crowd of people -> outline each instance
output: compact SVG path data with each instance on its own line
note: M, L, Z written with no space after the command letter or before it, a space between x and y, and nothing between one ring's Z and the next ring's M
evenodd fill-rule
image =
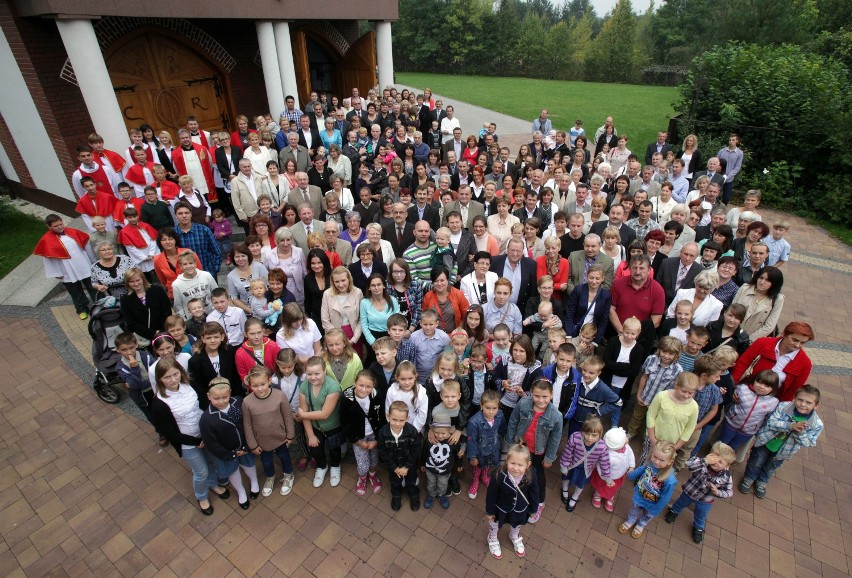
M801 448L813 446L822 431L819 390L808 383L812 364L803 347L815 335L803 321L777 326L784 303L782 271L791 251L786 220L764 223L757 211L761 191L747 190L742 207L729 207L743 155L736 134L719 153L703 155L693 134L675 149L662 131L639 159L610 117L590 136L579 119L568 131L554 130L546 109L533 123L530 141L514 152L501 145L494 122L465 133L453 109L431 95L387 88L345 98L315 93L302 111L290 95L276 121L271 114L237 118L237 130L206 132L192 116L176 136L145 125L131 131L126 151L107 151L96 133L78 148L80 166L71 178L87 232L72 229L54 214L34 253L44 258L46 274L63 282L81 319L87 319L91 302L115 299L124 314L124 332L115 339L120 375L164 447L171 445L190 467L199 509L212 515L211 492L225 500L233 489L244 510L260 496L291 493L298 472L313 468L313 487L340 485L343 453L355 456L358 496L390 486L391 509L400 510L404 492L412 508L447 507L468 474L467 496L473 501L484 487L490 554L502 557L498 529L508 523L513 552L525 555L520 526L538 521L545 506L546 476L561 475L562 503L572 513L586 485L593 486L592 506L611 511L624 480L633 480L631 513L618 531L639 538L650 520L663 512L668 523L694 503L693 541L702 542L706 518L714 501L732 496L731 465L748 462L738 490L764 498L772 473ZM687 467L682 495L669 507L679 470ZM560 474L546 473L558 459Z

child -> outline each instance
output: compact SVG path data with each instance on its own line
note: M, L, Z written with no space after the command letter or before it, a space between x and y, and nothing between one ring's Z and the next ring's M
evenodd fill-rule
M597 344L594 342L597 335L597 326L590 322L582 325L578 335L571 339L571 343L575 346L577 353L577 365L580 366L590 357L596 355Z
M658 335L676 337L684 346L688 340L688 333L692 326L692 322L694 313L694 307L692 302L687 300L681 300L674 306L674 317L665 319L661 324L659 330Z
M672 444L675 452L688 442L695 430L698 414L698 406L694 399L695 394L698 387L698 377L693 373L683 371L676 379L674 389L657 393L648 409L646 420L647 435L643 449L643 455L639 462L644 462L649 450L656 445L657 441L661 440Z
M632 438L639 434L645 423L648 407L659 392L672 389L678 376L683 370L676 361L682 350L682 344L676 337L666 336L659 339L657 353L648 356L642 366L642 374L638 383L637 399L628 429L628 437Z
M683 492L665 514L665 521L672 525L680 513L691 504L695 504L692 537L693 543L700 544L703 540L706 519L716 498L730 498L733 494L733 488L731 474L729 467L734 462L736 455L733 449L724 443L717 441L706 458L692 457L686 464L690 472L690 477L683 485Z
M774 222L772 229L772 234L763 238L763 243L766 244L769 250L769 255L767 259L767 265L780 268L789 260L791 249L791 245L784 237L789 230L789 222L784 220Z
M542 369L542 376L553 383L553 397L552 402L562 416L564 420L570 420L576 411L579 392L577 385L582 381L581 373L574 367L576 352L574 346L569 343L564 343L555 350L555 362Z
M178 257L178 262L181 268L182 272L175 280L172 285L175 311L186 319L190 318L187 308L188 301L194 298L203 299L205 315L211 313L213 309L211 298L212 291L218 287L217 282L210 273L196 268L196 256L192 251L184 250Z
M723 401L721 392L716 384L724 368L715 357L706 355L699 358L696 362L694 372L698 377L698 385L694 398L698 406L698 415L694 433L690 437L689 441L679 450L675 465L676 472L682 468L688 458L696 455L701 448L710 431L714 429L720 407Z
M450 504L447 496L453 493L449 484L452 475L456 469L456 457L461 458L464 452L458 441L453 442L452 437L456 430L451 424L434 421L430 427L428 439L423 445L420 470L425 473L427 484L427 495L423 504L424 508L430 509L437 498L442 508L448 509Z
M541 498L538 494L539 484L537 480L537 471L530 467L531 459L529 449L520 444L514 444L508 450L505 463L494 473L487 490L486 501L486 514L489 524L489 530L487 540L491 555L497 559L503 558L498 537L499 528L506 522L510 525L510 537L516 554L520 557L525 556L525 548L520 533L520 527L528 522L533 522L533 518L539 513L536 509Z
M190 383L197 391L205 391L213 379L217 377L225 377L231 385L231 393L240 397L244 397L244 384L238 373L235 358L235 350L227 344L225 332L219 324L210 322L204 324L200 332L199 342L195 347L196 351L192 355L188 363L188 370L190 378Z
M107 224L105 218L97 215L91 218L92 224L94 231L90 232L89 245L93 253L98 254L95 250L99 243L104 242L108 242L112 244L114 253L119 254L119 249L116 238L116 232L113 230L107 230Z
M442 330L437 328L438 322L437 312L433 309L427 309L422 312L420 328L412 333L410 339L416 349L417 354L415 362L420 384L424 383L428 377L439 355L449 343L449 336Z
M637 343L637 339L641 332L641 323L635 316L624 320L622 334L616 338L608 339L603 356L605 364L601 379L626 403L630 398L633 383L640 371L644 356L643 346ZM614 413L612 427L618 426L619 411L617 417Z
M356 377L363 368L361 360L355 353L351 343L341 329L335 328L326 332L325 338L326 346L323 355L327 365L327 375L335 380L340 386L341 390L345 390L353 385Z
M450 441L451 445L457 445L463 439L463 432L466 427L468 419L470 394L465 379L448 379L444 381L439 394L441 402L430 411L430 421L445 424L449 424L452 428ZM448 496L450 492L455 495L460 494L461 490L457 475L451 475L449 479ZM458 454L459 459L464 456L464 444ZM430 430L429 439L430 443L435 441Z
M445 227L441 227L436 230L435 236L435 240L437 247L431 257L430 265L433 270L444 266L449 272L449 284L454 285L457 278L458 266L454 252L450 242L451 232L449 228Z
M610 469L609 455L606 444L601 438L603 433L603 426L599 417L590 414L583 424L581 431L571 434L566 442L560 461L560 470L562 474L562 500L568 512L573 512L584 488L591 478L592 472L599 468L604 480L608 486L613 485ZM572 485L576 490L569 496L569 489Z
M242 344L245 338L243 329L247 320L245 313L242 309L230 304L230 300L226 289L218 287L211 291L211 302L214 310L207 315L207 322L218 322L224 329L226 333L228 342L231 346L238 347Z
M486 390L486 385L490 380L487 367L487 350L485 346L480 344L476 344L471 348L468 360L469 367L467 379L471 392L470 414L472 415L480 410L481 397Z
M177 315L169 315L164 322L164 326L175 341L179 352L192 355L193 351L193 344L197 341L196 337L186 334L186 321L181 317Z
M582 387L578 388L579 392L577 399L576 410L569 420L569 433L574 433L581 430L582 425L590 414L595 414L601 417L612 414L611 427L615 427L620 419L622 401L616 393L610 389L608 385L599 379L604 366L604 360L597 356L590 356L580 366L582 378Z
M176 359L185 370L188 370L189 362L192 357L188 354L177 351L177 344L168 332L157 332L151 340L151 348L156 359L151 364L148 370L149 381L152 387L156 387L156 381L154 373L158 362L162 359L167 358ZM206 409L208 401L204 395L204 399L199 399L201 409Z
M417 357L416 348L410 338L405 338L405 334L409 328L409 322L405 315L399 313L395 313L388 318L388 336L396 343L396 362L407 360L414 363Z
M737 352L733 347L726 345L721 345L715 349L712 354L718 361L721 367L725 369L722 374L717 384L723 396L725 408L729 406L733 403L733 397L735 390L731 372L737 361L739 356ZM739 459L737 461L744 461Z
M492 390L483 391L480 401L482 409L469 420L467 427L467 454L472 470L472 478L469 488L468 497L473 500L477 497L480 482L489 487L491 469L500 463L500 437L506 434L507 423L502 412L499 411L499 393Z
M383 397L388 390L393 378L397 365L397 343L389 336L385 336L377 339L372 346L376 360L370 365L369 370L376 379L376 389L381 392Z
M386 399L386 410L389 414L391 406L394 402L399 401L405 404L407 409L407 419L419 434L422 433L428 417L429 402L426 390L418 384L417 370L413 363L405 361L398 363L392 383L387 392Z
M537 509L529 518L529 523L536 523L539 519L544 507L546 479L543 471L550 468L556 459L556 455L561 439L563 418L552 404L552 384L549 380L541 378L534 381L530 391L530 396L524 396L513 410L507 428L506 441L511 444L522 443L532 449L532 463L536 473L537 495L539 502Z
M465 376L461 375L461 369L454 351L445 351L439 355L434 367L423 386L426 392L429 402L429 410L430 416L434 409L441 404L441 396L443 383L454 381L458 383L460 388L460 400L463 404L462 411L464 415L462 426L466 424L471 396Z
M519 335L512 340L510 360L506 361L502 359L496 363L492 375L492 385L502 392L500 404L507 421L510 421L511 413L520 399L528 394L532 383L539 377L541 364L535 357L529 336Z
M739 486L739 491L745 494L750 492L753 484L755 496L761 499L766 496L766 485L776 470L802 448L815 446L824 426L816 411L820 404L821 393L819 389L807 383L797 391L794 401L780 403L768 418L756 435L755 443L747 463L745 474Z
M216 241L219 246L222 255L228 255L232 249L231 236L233 231L230 222L227 220L223 210L218 207L212 211L213 220L210 224L214 234ZM230 265L230 256L227 264Z
M225 378L220 377L212 379L207 395L211 405L202 415L199 425L205 448L213 455L218 475L227 477L233 487L237 492L239 506L244 510L249 508L249 498L256 499L260 493L254 457L248 448L244 429L242 405L243 400L237 397L231 397L230 382ZM250 482L250 495L246 495L240 470L245 472Z
M554 316L553 311L553 304L548 301L541 301L538 307L537 313L526 318L522 321L523 326L528 326L534 323L544 323L550 320ZM542 346L548 341L548 335L549 329L543 329L533 332L532 341L533 350L537 353ZM556 324L552 327L558 328L562 328L562 321L556 316L555 321ZM549 362L549 359L543 355L542 359Z
M409 412L408 407L403 401L394 401L389 406L387 412L387 423L380 430L377 438L380 461L390 470L391 502L392 511L398 511L401 507L401 498L403 486L407 488L409 495L411 511L418 511L420 506L416 467L421 445L421 439L419 433L409 422Z
M240 379L245 380L250 370L256 365L263 365L272 373L276 367L276 358L280 348L276 343L264 335L262 322L258 319L253 317L246 320L244 328L245 341L236 347L235 358L236 369Z
M503 323L495 325L491 333L493 340L487 344L489 355L488 361L494 365L501 361L506 364L510 358L511 332L508 326Z
M138 267L150 281L154 281L154 259L160 252L156 243L157 233L154 229L145 223L140 223L137 209L130 207L123 210L127 224L117 233L117 242L124 247L134 267Z
M138 340L132 332L126 332L116 335L114 342L115 348L121 358L115 370L128 386L129 396L153 426L151 414L151 403L154 397L154 393L149 376L153 374L151 367L154 363L153 357L146 351L138 351ZM159 434L159 445L164 448L169 443L164 436Z
M175 223L169 204L160 199L157 190L154 186L146 186L144 190L145 202L139 210L142 222L146 223L156 230L166 227L172 227Z
M631 531L631 537L637 539L641 537L647 524L665 508L677 484L677 480L672 471L672 466L676 451L672 443L662 440L653 445L649 462L640 466L628 475L629 480L636 482L633 495L633 502L626 521L619 526L618 533L625 534ZM658 395L666 395L665 391Z
M757 374L750 385L745 382L736 386L735 402L726 411L721 434L719 440L736 450L744 443L748 442L757 432L763 424L767 416L775 410L779 403L776 395L779 385L778 375L773 370L764 370Z
M485 332L485 326L483 321L484 317L484 312L481 305L471 305L464 314L462 328L469 337L469 345L472 346L478 344L484 345L488 342Z
M709 331L704 327L696 326L690 328L687 332L687 340L677 361L684 371L693 372L697 357L701 355L701 351L709 341Z
M269 327L273 327L277 325L283 303L281 299L277 299L269 303L266 297L267 286L265 279L253 279L250 283L249 307L250 307L252 316L262 320L265 326Z
M295 437L293 420L288 401L281 391L270 387L270 372L262 365L256 365L247 374L247 384L252 393L243 399L243 417L247 444L252 453L260 457L266 479L261 493L265 497L271 496L275 481L274 455L278 455L282 465L281 495L287 495L292 491L294 476L289 451L289 446Z
M542 351L541 358L544 363L551 364L555 362L558 350L561 345L568 342L568 336L564 329L560 327L555 327L547 330L547 347ZM575 350L575 358L576 356L576 348L572 345Z
M440 150L442 143L442 134L440 130L438 121L432 121L431 128L428 133L428 135L424 135L424 141L429 144L431 150Z
M456 360L459 366L460 374L467 374L469 367L469 363L467 358L469 354L469 338L467 333L461 328L456 328L450 335L450 351L456 355Z
M305 381L300 384L300 414L305 430L310 454L317 464L313 484L314 489L321 487L330 468L330 485L335 488L341 481L341 446L344 440L340 419L339 399L341 392L339 384L327 374L326 362L321 356L311 356L305 364ZM328 449L328 460L325 456Z
M387 423L384 405L384 392L377 390L375 376L369 371L362 370L358 373L352 386L344 390L341 400L341 421L348 441L352 447L358 471L358 479L355 489L357 495L362 496L366 494L367 479L369 479L374 494L381 493L382 485L378 478L376 470L379 457L376 435Z
M294 421L295 436L294 441L300 453L300 457L296 467L300 471L307 470L309 452L305 435L305 431L300 417L299 394L300 387L305 378L304 366L292 349L280 349L276 355L275 368L271 375L270 387L281 390L288 402Z
M186 325L186 333L199 338L203 326L206 322L206 314L204 308L204 299L196 297L189 300L186 307L188 313Z
M591 484L595 491L592 501L593 508L600 508L603 498L606 511L612 513L614 509L614 499L624 482L627 475L635 469L635 456L633 450L628 444L628 436L623 428L617 427L609 430L604 436L604 443L606 444L609 458L611 483L605 480L604 473L599 466L592 472Z

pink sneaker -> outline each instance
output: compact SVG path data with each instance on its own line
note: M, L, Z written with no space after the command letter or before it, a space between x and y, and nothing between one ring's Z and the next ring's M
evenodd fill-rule
M533 524L537 522L540 518L542 514L544 506L543 502L538 507L537 511L529 517L528 522L528 523Z
M614 512L614 499L610 499L605 501L604 508L605 506L606 511L611 513Z
M356 484L355 491L356 495L362 496L366 494L366 476L360 476Z
M487 488L490 484L490 469L488 468L482 468L480 473L481 477L481 481L483 485Z
M602 501L601 496L596 493L595 493L592 500L592 504L594 508L598 509L601 507Z
M373 474L369 474L369 478L372 488L374 494L379 494L382 490L382 484L377 475Z
M470 499L474 499L477 497L479 488L480 481L479 477L475 476L470 483L469 488L468 495Z

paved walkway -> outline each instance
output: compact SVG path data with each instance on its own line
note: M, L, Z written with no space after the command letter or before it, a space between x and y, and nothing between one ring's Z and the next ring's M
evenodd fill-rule
M549 473L548 505L540 522L523 530L528 550L524 560L513 556L503 529L504 560L492 560L485 545L484 494L472 501L466 497L467 482L448 510L391 513L387 489L379 496L356 497L353 463L345 463L342 485L314 490L307 475L298 473L293 494L259 499L247 512L236 507L236 499L212 502L217 511L210 517L201 516L194 503L188 471L171 449L158 448L149 424L98 400L90 389L89 337L64 294L37 308L0 306L0 371L4 385L0 397L0 576L22 576L414 576L642 576L848 576L852 567L852 353L848 330L852 269L847 248L798 218L791 217L794 258L784 270L786 303L781 325L795 318L812 322L818 336L807 348L816 365L811 381L822 389L826 432L815 449L799 453L770 484L766 500L737 494L714 507L702 547L690 541L691 514L685 513L673 527L656 519L638 541L615 531L629 507L628 491L622 491L613 515L592 508L587 494L573 514L566 513L557 499L557 474ZM761 210L769 221L775 214Z

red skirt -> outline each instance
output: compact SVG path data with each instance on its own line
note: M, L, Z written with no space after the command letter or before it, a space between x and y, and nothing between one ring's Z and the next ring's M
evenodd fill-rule
M605 500L609 500L613 499L620 489L626 478L626 474L620 478L615 480L613 486L608 486L605 481L598 473L597 469L595 469L592 474L590 482L595 491L599 495Z

